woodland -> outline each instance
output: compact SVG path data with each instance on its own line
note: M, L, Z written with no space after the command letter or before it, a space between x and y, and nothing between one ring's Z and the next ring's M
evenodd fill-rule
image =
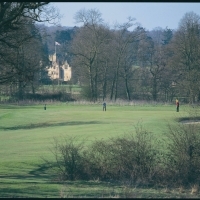
M59 43L56 54L59 63L63 63L67 60L72 68L72 77L70 81L61 83L64 85L75 85L79 87L81 91L79 97L90 101L107 100L115 101L118 99L129 100L139 100L171 102L176 98L185 103L194 103L200 101L199 72L200 74L200 16L193 12L187 12L184 16L180 16L180 22L177 30L170 29L170 26L163 29L158 27L149 32L145 27L138 26L132 17L127 18L127 21L122 24L117 23L112 27L106 24L103 19L100 11L96 9L84 10L79 10L74 17L76 21L80 26L70 27L57 26L60 17L59 12L47 2L32 3L16 2L2 2L0 5L1 9L0 14L0 96L8 97L9 101L23 100L38 94L43 95L43 93L40 89L40 86L56 84L56 80L51 80L47 73L47 68L51 66L48 56L55 53L55 42ZM50 22L48 26L44 25L44 22Z

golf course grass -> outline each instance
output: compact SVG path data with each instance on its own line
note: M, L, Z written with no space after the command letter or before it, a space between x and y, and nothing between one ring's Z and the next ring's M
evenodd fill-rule
M134 125L140 122L146 130L151 131L155 137L162 138L167 130L167 124L176 122L179 118L188 116L187 105L182 105L179 112L177 113L174 105L150 105L146 104L140 105L112 105L107 104L107 111L103 113L101 104L91 104L61 103L59 104L47 104L47 109L44 111L43 104L39 105L18 106L16 105L0 105L0 197L110 197L129 193L132 191L124 192L125 189L117 185L94 181L85 182L83 181L68 181L64 183L58 183L54 175L50 170L46 169L42 159L43 157L54 160L54 158L49 149L52 147L54 138L61 139L67 136L76 136L79 141L85 140L89 144L95 140L119 136L130 132L134 132ZM142 189L134 188L136 197L172 197L164 191L153 189ZM170 194L174 197L178 196L178 191Z

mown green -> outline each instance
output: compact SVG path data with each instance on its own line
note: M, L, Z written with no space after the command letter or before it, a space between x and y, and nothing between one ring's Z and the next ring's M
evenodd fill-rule
M146 104L140 105L107 105L107 111L103 113L101 104L88 104L66 103L58 104L47 104L47 110L44 110L44 104L27 106L7 105L0 105L0 193L0 197L59 197L66 195L73 197L79 196L83 197L85 196L89 197L94 195L100 191L108 190L106 195L111 195L109 188L113 189L114 186L110 186L100 183L93 189L89 189L88 182L75 181L73 184L69 182L70 188L68 187L67 191L62 191L63 183L56 183L56 178L52 172L45 168L42 158L55 159L49 149L53 147L53 138L61 139L68 135L77 136L78 140L85 140L88 145L94 140L104 138L104 139L126 134L130 132L134 132L134 126L139 122L143 124L144 128L153 133L155 137L162 138L167 130L167 124L176 122L180 117L184 117L188 115L187 110L189 106L182 106L179 113L177 113L174 105L150 105ZM116 186L119 192L121 188Z

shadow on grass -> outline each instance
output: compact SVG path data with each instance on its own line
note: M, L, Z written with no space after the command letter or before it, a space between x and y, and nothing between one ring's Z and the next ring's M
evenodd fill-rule
M68 122L52 123L40 123L34 124L22 125L10 127L6 127L0 126L0 129L5 130L13 130L26 129L43 128L48 127L65 126L81 125L98 124L102 124L101 122L97 121L90 121L86 122L80 121L73 121L75 122L71 121L73 122Z
M196 117L182 117L177 119L178 122L184 122L182 123L187 122L196 122L200 121L200 117L198 116Z
M0 189L0 198L6 197L7 198L23 198L40 197L59 197L59 191L57 187L47 186L46 183L41 183L27 182L21 183L23 182L18 182L12 183L14 182L10 182L6 183L2 183L7 187L1 188Z
M48 180L53 177L51 172L49 172L49 168L50 169L53 167L48 165L50 164L45 163L41 163L43 164L35 165L33 166L32 170L28 172L25 174L12 174L0 175L0 184L2 179L10 179L17 180L28 181L28 180L32 182L38 182L43 181L41 182Z
M83 180L69 181L71 180L64 181L60 181L58 180L58 176L56 173L56 172L49 171L52 167L53 166L57 166L55 162L54 164L52 161L51 166L50 168L49 165L45 163L39 165L33 170L29 172L29 175L32 175L30 176L35 178L33 179L39 179L37 180L45 179L46 181L46 183L57 184L65 184L70 185L74 187L77 187L81 185L84 185L84 187L94 187L99 186L103 187L112 186L119 186L119 183L116 181L110 182L109 180L108 182L104 181L91 181Z
M37 170L30 171L28 174L24 175L6 175L0 176L0 198L4 197L13 198L17 198L22 197L20 198L41 197L59 197L59 191L57 185L61 185L63 183L56 183L50 180L53 176L49 173L45 173L48 169L48 167L44 165L40 165L35 169Z
M30 171L28 175L22 176L0 176L0 198L4 197L15 198L19 197L23 198L38 197L57 197L61 197L60 193L62 192L66 197L97 198L110 197L108 198L114 197L118 198L123 197L130 198L135 197L142 198L140 197L148 198L179 197L177 198L190 196L186 194L180 195L182 194L176 194L172 192L168 194L163 192L163 188L158 188L154 190L156 188L146 186L146 187L141 186L137 186L137 191L135 186L129 187L129 185L123 184L119 182L89 181L78 180L74 181L52 181L52 179L55 175L48 171L49 167L45 164L41 164L36 166L34 170ZM14 178L17 181L13 181ZM6 179L5 181L2 179Z
M30 175L35 178L38 179L45 179L50 181L56 179L56 175L52 174L52 170L51 172L48 170L51 170L53 165L54 168L55 166L55 164L51 163L51 166L48 166L50 165L45 163L43 164L38 165L35 169L30 171L29 174Z

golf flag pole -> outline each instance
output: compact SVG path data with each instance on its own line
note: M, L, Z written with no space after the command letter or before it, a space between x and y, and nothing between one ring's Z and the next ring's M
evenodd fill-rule
M56 45L60 45L61 44L55 41L55 55L56 53Z

